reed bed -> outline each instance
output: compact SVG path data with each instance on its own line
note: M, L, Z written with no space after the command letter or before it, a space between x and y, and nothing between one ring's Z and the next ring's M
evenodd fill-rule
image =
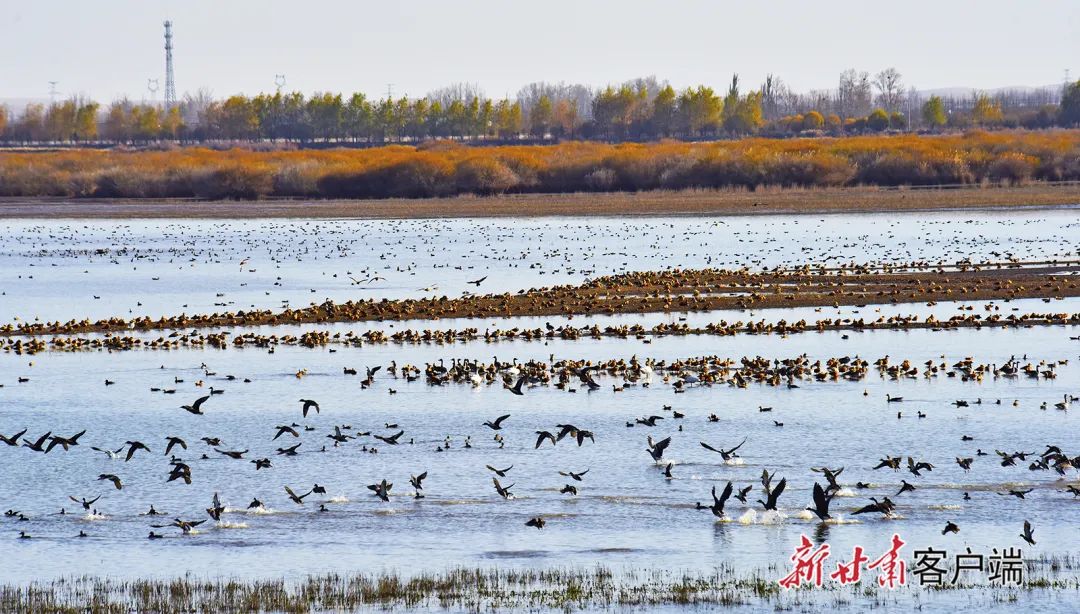
M395 572L311 575L294 581L282 579L243 580L231 578L202 579L191 575L177 578L123 580L89 576L70 577L21 585L0 585L0 612L42 614L95 614L219 612L242 613L275 612L296 613L374 609L442 610L559 609L566 611L619 608L668 607L764 606L780 609L812 605L882 604L908 600L916 604L945 593L975 593L995 602L1017 602L1037 591L1055 593L1080 590L1079 578L1037 574L1020 587L957 585L923 590L912 585L894 592L881 589L872 580L848 587L828 583L822 587L782 590L777 583L778 571L738 574L730 565L724 565L705 572L680 572L664 570L627 570L615 572L605 567L504 570L459 567L442 572L404 576Z
M453 143L415 147L398 145L364 149L278 151L216 150L194 147L163 151L84 150L0 153L0 197L40 197L255 199L266 197L371 199L440 197L469 194L594 192L777 187L972 185L984 183L1019 184L1035 181L1080 181L1080 130L1058 130L1045 132L1022 131L930 136L908 135L794 139L749 139L701 143L670 142L613 144L570 142L549 146L468 147Z

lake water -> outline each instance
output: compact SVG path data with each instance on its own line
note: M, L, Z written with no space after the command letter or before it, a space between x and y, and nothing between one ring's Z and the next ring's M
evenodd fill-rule
M609 566L619 568L708 569L722 562L783 576L801 533L830 543L837 561L858 544L880 555L895 531L913 548L1023 548L1025 557L1080 555L1080 499L1065 491L1080 475L1028 470L1029 459L1003 468L994 450L1041 453L1049 443L1080 455L1077 414L1052 407L1067 394L1080 395L1080 327L1023 329L675 337L468 344L256 349L0 354L0 434L86 433L74 449L46 454L0 445L0 507L21 511L29 521L0 518L0 540L7 539L0 575L8 584L85 572L120 577L195 575L257 577L328 571L439 571L451 566ZM1076 210L781 217L398 221L5 222L0 247L0 321L188 313L369 297L420 296L431 285L451 297L473 287L464 282L487 275L479 291L510 291L629 270L709 266L771 266L804 262L883 262L1076 258ZM655 359L669 361L697 356L793 358L803 354L814 360L845 356L951 364L970 355L977 363L1055 363L1057 378L987 378L981 382L945 377L890 380L871 370L864 382L799 382L799 387L692 387L680 395L655 374L650 385L611 389L622 380L601 375L595 393L535 386L516 397L499 386L431 385L379 373L370 389L360 389L364 366L437 363L441 360ZM572 324L756 319L775 320L878 313L872 307L574 318ZM823 525L804 514L820 466L845 467L833 509L845 522ZM504 320L339 324L329 330L534 326L557 317ZM738 487L753 485L747 505L731 500L726 523L693 508L730 479ZM163 518L203 519L216 491L228 509L221 523L206 522L193 536L168 527L155 542L145 536ZM595 432L595 443L534 446L535 432L567 422ZM763 468L789 480L776 517L757 506ZM166 435L184 437L189 449L172 451L191 465L193 483L167 482ZM405 430L398 446L363 437L336 448L326 436L338 424L381 435ZM882 457L903 454L935 465L921 476L872 468ZM1002 310L1080 312L1080 300L1035 301L992 304ZM670 480L645 451L647 436L673 439L664 459L674 463ZM881 313L953 315L960 304L880 306ZM850 513L883 494L897 502L897 518ZM130 439L151 447L126 463L89 448L117 449ZM514 485L512 501L497 496L487 466L514 467L501 482ZM726 463L698 443L732 447L746 437L738 463ZM225 392L206 401L204 417L180 410L212 386ZM327 489L297 506L286 497L284 485L303 494L316 482ZM223 450L249 450L242 460L229 460L198 439L218 436ZM390 503L382 502L365 487L385 478L394 484ZM508 413L501 448L483 422ZM314 429L273 440L276 425L295 423ZM408 477L425 471L424 499L413 499ZM68 499L101 496L93 518ZM322 412L302 418L299 399L317 399ZM1036 527L1034 548L1019 540L1025 519ZM652 414L666 417L653 428L625 423ZM122 477L123 491L95 479L104 472ZM275 449L303 442L298 457L278 456ZM542 532L523 525L538 514L548 520ZM556 472L587 470L583 482L573 482ZM955 457L976 457L969 474L956 465ZM248 460L266 457L274 467L258 471ZM245 513L255 496L266 504L262 513ZM154 519L141 515L152 504L167 515ZM348 279L377 276L387 280L354 285ZM918 490L895 496L903 478ZM579 487L577 497L558 492L567 482ZM949 520L960 526L959 534L940 534ZM1032 487L1025 499L1000 494ZM905 397L903 404L886 403L886 394ZM676 421L665 405L686 414ZM175 387L175 396L149 390ZM21 529L35 539L14 540ZM435 452L448 436L452 447Z

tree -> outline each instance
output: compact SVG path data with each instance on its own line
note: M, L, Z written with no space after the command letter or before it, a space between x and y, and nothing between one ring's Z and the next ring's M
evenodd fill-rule
M853 69L849 69L841 73L837 94L837 110L843 119L863 117L871 111L872 97L870 78L867 72L857 72Z
M923 122L931 129L937 129L945 125L947 121L947 117L943 100L940 96L933 95L922 106L921 113Z
M75 120L73 136L76 140L92 140L97 138L98 134L98 129L97 118L100 105L91 101L80 105L77 110Z
M883 131L889 127L889 115L884 109L878 108L869 114L866 119L866 126L871 130L877 132Z
M132 135L132 124L129 117L127 108L128 104L126 100L112 102L106 114L103 126L104 130L104 137L109 140L117 142L124 142L130 139Z
M1000 123L1003 118L1000 102L993 100L986 93L981 93L976 96L972 109L972 121L977 124L983 125Z
M4 138L7 127L8 121L8 110L6 106L0 104L0 139Z
M1065 89L1061 101L1059 115L1059 123L1064 126L1072 126L1080 124L1080 79L1077 82L1069 84Z
M545 94L540 97L529 113L530 133L536 138L544 138L550 130L553 117L553 108L551 99Z
M573 101L568 99L562 99L556 103L554 111L554 131L556 136L563 137L574 138L579 127L577 107Z
M900 73L894 68L889 67L875 75L873 83L879 92L878 101L881 107L888 112L898 112L903 99L903 86Z
M675 91L669 84L659 91L653 101L652 107L652 121L653 131L656 135L665 137L673 135L676 123L676 119L677 107Z
M680 97L678 103L679 126L689 136L701 136L707 133L715 133L719 127L724 106L723 100L718 97L712 89L702 85L695 90L688 88Z
M46 136L49 140L60 141L68 140L73 136L77 110L77 106L75 100L67 100L62 102L50 104L46 111L45 120L45 130Z

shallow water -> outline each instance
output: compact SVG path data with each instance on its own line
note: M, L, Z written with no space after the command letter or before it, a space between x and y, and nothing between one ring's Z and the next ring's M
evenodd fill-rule
M10 583L71 574L166 577L186 573L259 577L324 571L441 570L451 566L591 566L708 569L724 561L746 570L772 567L779 580L801 534L828 540L838 561L857 544L880 555L895 531L913 548L974 549L1022 547L1026 556L1080 554L1080 504L1053 472L1001 466L992 450L1040 452L1054 443L1072 457L1080 453L1076 412L1052 409L1065 394L1080 395L1078 327L1037 327L1029 329L672 337L627 339L429 345L256 349L0 354L0 434L88 431L75 448L46 455L0 445L0 506L24 512L30 521L0 518L0 535L12 555L0 559L0 576ZM436 282L447 295L462 292L466 280L488 275L482 292L579 281L588 275L669 266L761 266L828 259L843 262L1016 258L1028 260L1075 257L1075 212L1034 210L1027 212L919 215L796 217L393 222L267 222L9 223L0 244L0 322L35 315L50 319L124 314L129 308L153 315L210 311L218 301L265 306L361 296L405 296ZM608 376L595 394L535 386L518 398L496 386L431 386L379 374L370 390L359 388L364 366L474 359L677 359L698 356L791 358L805 353L813 359L843 356L952 363L971 355L978 363L1065 361L1054 380L1021 378L885 380L872 370L865 382L800 382L800 388L699 386L677 395L660 379L615 394ZM904 313L956 314L958 304L577 318L572 323L748 320ZM821 465L845 468L832 513L857 523L820 524L802 515ZM145 536L163 518L203 519L216 491L229 509L220 527L209 521L188 537L169 527L160 541ZM693 508L728 481L753 488L748 506L731 500L726 523ZM564 421L593 431L597 441L533 449L535 432ZM336 424L387 435L386 422L401 425L402 445L390 446L366 437L335 449L326 437ZM163 453L165 435L181 435L190 449L174 451L191 464L194 484L165 483L169 467ZM759 477L764 468L788 480L779 518L761 514ZM904 454L936 465L922 477L871 469L883 456ZM396 324L435 328L536 326L553 318ZM666 454L676 479L666 480L644 449L649 436L674 439ZM1034 300L993 304L1005 311L1080 311L1075 299L1047 304ZM899 519L850 513L881 494L896 500ZM117 448L128 440L141 440L152 449L124 463L89 448ZM387 285L359 292L343 275L367 268L388 277ZM502 483L515 485L511 502L497 497L486 465L514 467ZM739 463L728 464L698 445L733 446L746 437ZM178 409L211 387L225 390L195 416ZM576 497L557 492L568 480L556 472L589 469ZM197 440L220 436L225 450L250 450L243 460L230 460ZM481 423L508 412L503 449ZM394 483L392 502L382 503L364 487L384 478ZM328 490L297 505L287 500L284 485L304 493L316 482ZM315 429L272 441L276 425L295 422ZM94 520L66 497L101 496ZM407 478L428 470L424 499L413 499ZM86 250L127 244L126 257L90 256ZM1018 536L1026 518L1035 526L1036 547L1026 546ZM624 424L651 413L665 416L654 429ZM301 418L300 398L318 399L323 412ZM122 492L94 479L103 472L122 476ZM953 460L988 451L967 474ZM299 457L276 456L274 449L300 442ZM253 496L265 502L268 513L244 513ZM998 493L1020 487L1036 489L1024 500ZM390 323L333 326L341 331L389 327ZM543 532L523 525L537 514L549 521ZM274 468L257 471L248 459L270 457ZM953 400L978 398L985 404L956 409ZM156 520L140 515L152 504L167 515ZM940 535L947 520L959 524L960 534ZM902 478L919 487L894 497ZM885 403L885 394L905 396L900 405ZM177 388L175 396L150 391L151 387ZM343 376L343 367L359 368L361 377ZM676 421L663 405L687 414ZM481 256L497 244L499 259ZM434 452L449 435L450 451ZM35 539L13 539L23 529Z

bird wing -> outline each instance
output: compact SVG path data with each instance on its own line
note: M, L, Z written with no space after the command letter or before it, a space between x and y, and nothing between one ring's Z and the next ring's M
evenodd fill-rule
M726 451L727 454L731 454L743 446L742 445L746 443L747 439L745 436L744 439L736 446Z
M721 453L721 451L715 448L704 442L699 442L701 446L702 447L708 450L712 451L716 453Z
M506 415L503 415L497 418L493 423L496 428L500 428L503 421L504 421L510 417L510 413ZM523 380L523 377L519 382ZM521 387L517 386L519 388Z
M192 405L192 409L198 410L204 402L208 400L211 396L207 395L197 399Z
M724 503L729 499L733 492L733 486L729 480L719 500L720 505ZM715 485L714 490L715 492Z
M822 512L827 513L829 505L829 500L821 486L815 482L813 490L813 497L816 509Z
M774 490L771 491L769 495L769 500L771 507L775 507L776 502L784 490L786 486L786 478L782 478Z
M656 452L661 453L670 445L671 441L671 437L668 437L656 443L653 448Z

